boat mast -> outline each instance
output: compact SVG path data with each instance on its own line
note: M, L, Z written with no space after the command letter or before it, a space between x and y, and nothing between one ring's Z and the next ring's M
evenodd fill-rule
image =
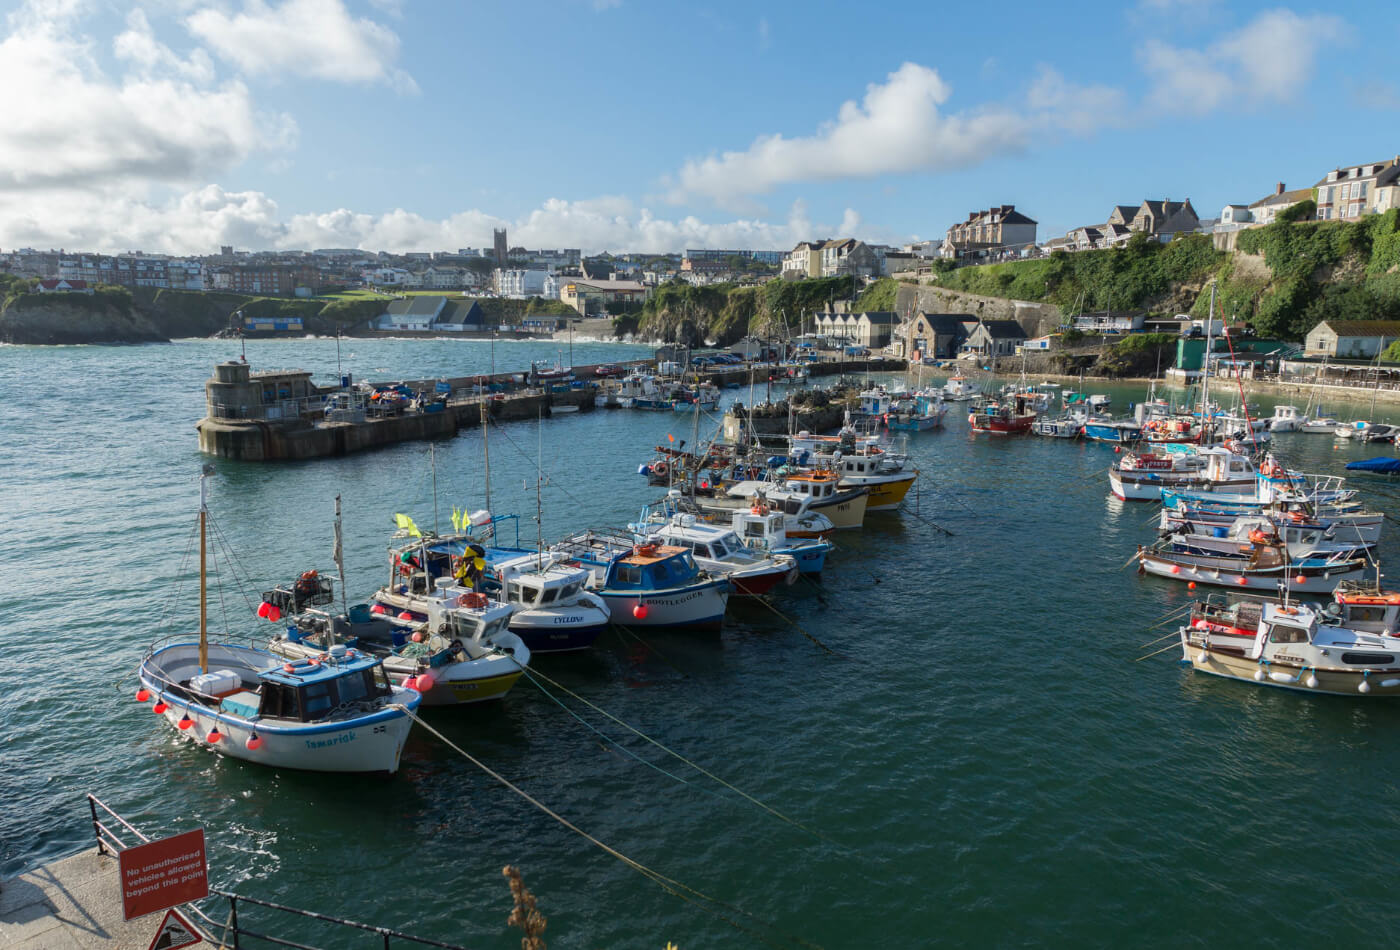
M433 531L435 535L440 535L438 517L438 499L435 458L435 443L430 442L430 464L432 483L433 505ZM337 503L337 518L339 515L339 507Z
M1213 442L1213 437L1209 432L1209 412L1208 408L1209 374L1209 359L1212 343L1213 322L1215 318L1216 280L1211 281L1211 293L1207 323L1205 347L1202 358L1201 391L1201 437L1204 443L1208 438Z
M205 464L202 469L200 481L200 508L199 512L200 556L199 646L198 657L201 673L208 673L207 597L207 562L206 545L207 523L207 480L214 472L213 465Z
M342 599L342 608L348 619L348 605L346 601L346 587L343 553L341 506L341 497L338 493L335 499L335 514L333 552L333 558L338 570ZM331 636L335 636L332 628Z
M479 404L480 408L481 424L483 432L484 471L485 511L491 512L490 491L489 444L489 416L488 407L489 399L486 392L487 387L483 386Z
M541 403L537 417L537 512L536 516L537 528L537 570L542 570L542 554L543 550L542 537L542 412L543 404Z

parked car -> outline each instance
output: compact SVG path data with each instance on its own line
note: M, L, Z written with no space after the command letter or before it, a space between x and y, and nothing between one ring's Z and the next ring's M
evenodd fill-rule
M626 371L622 368L613 364L601 364L595 368L594 373L595 377L604 378L625 375Z

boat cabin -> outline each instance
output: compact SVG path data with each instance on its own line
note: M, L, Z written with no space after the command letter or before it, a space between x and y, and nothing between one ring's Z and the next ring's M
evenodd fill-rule
M257 692L239 691L224 697L220 706L233 714L247 718L278 719L302 722L314 722L325 718L338 707L391 695L391 688L382 673L379 659L340 647L332 650L328 658L316 663L305 660L273 666L257 674L261 683Z
M699 569L688 549L673 545L638 545L631 553L618 557L608 566L603 587L610 590L658 590L683 586L697 580Z
M654 542L662 542L668 545L689 550L695 557L719 561L728 560L738 555L748 557L745 546L733 530L698 522L693 514L675 514L666 525L648 525L644 523L636 526Z
M860 392L859 397L859 413L868 416L880 416L890 411L894 401L894 397L882 388Z
M540 555L527 555L494 565L494 571L505 601L526 608L550 607L575 602L584 589L591 574L585 569L564 566L553 560L553 555L545 555L542 562Z
M1400 593L1360 588L1344 583L1335 590L1335 601L1322 609L1325 622L1336 623L1363 632L1396 636L1400 629Z
M1237 481L1257 474L1254 466L1250 459L1224 449L1206 449L1201 452L1207 459L1205 477L1212 482L1220 482Z
M788 491L818 501L832 497L838 493L839 476L831 472L814 472L807 474L791 476L784 481L784 488Z
M732 532L746 547L767 550L786 545L788 541L785 525L785 515L779 511L772 511L755 513L751 510L742 510L734 513L732 520Z

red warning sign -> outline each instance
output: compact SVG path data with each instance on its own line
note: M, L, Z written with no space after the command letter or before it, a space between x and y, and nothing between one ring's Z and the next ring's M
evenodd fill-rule
M169 909L147 950L178 950L200 943L202 939L193 925L180 914L177 909Z
M126 849L119 853L119 869L124 917L129 920L209 896L208 888L204 833L203 828Z

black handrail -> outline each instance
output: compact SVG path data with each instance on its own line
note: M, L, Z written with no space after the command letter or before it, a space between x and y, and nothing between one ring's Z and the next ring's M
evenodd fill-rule
M238 919L238 906L240 902L343 927L353 928L380 936L385 950L389 950L392 940L404 941L421 946L440 948L444 950L468 950L461 946L405 933L389 928L366 924L242 895L210 886L210 896L226 899L229 903L229 919L221 925L198 907L192 909L211 927L224 930L223 946L231 935L233 950L241 950L240 936L296 950L322 950L316 947L257 932L240 926ZM151 840L93 794L87 793L87 799L99 853L114 856L130 847L98 817L98 807L144 843Z

